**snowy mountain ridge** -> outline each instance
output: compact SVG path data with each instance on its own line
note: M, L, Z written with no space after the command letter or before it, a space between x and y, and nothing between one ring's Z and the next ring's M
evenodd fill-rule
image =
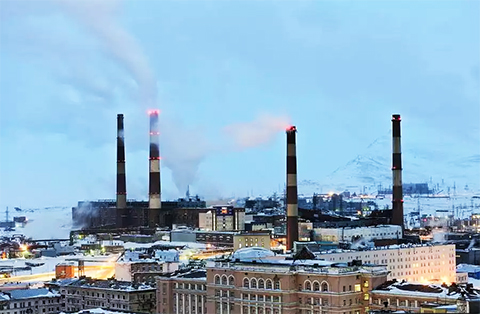
M446 194L449 189L453 194L454 188L457 193L476 194L480 193L480 154L474 145L468 145L444 138L443 142L425 141L415 138L413 140L407 141L402 148L402 162L403 170L402 175L403 183L428 183L431 187L436 186ZM331 191L340 192L345 191L375 193L379 186L388 187L392 185L391 156L391 137L385 135L376 139L366 147L365 151L331 173L321 180L303 180L299 182L299 193L306 195L316 193L325 193ZM427 146L425 143L432 144Z

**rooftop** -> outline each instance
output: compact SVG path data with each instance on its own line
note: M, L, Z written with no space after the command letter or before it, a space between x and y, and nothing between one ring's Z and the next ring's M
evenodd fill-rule
M59 292L45 288L41 288L39 289L24 289L12 290L8 292L0 294L0 298L4 300L14 300L27 299L36 298L55 297L59 297L61 296Z
M453 244L399 244L401 245L394 244L396 245L383 246L361 249L363 250L334 249L326 251L323 251L316 254L326 254L341 253L345 253L363 251L367 251L388 250L399 249L418 248L437 247L444 246L442 247L450 246L454 251L455 245Z
M97 309L91 309L79 311L80 312L70 313L71 314L122 314L133 313L131 312L126 312L111 310L107 310L99 308L95 308ZM67 314L63 312L62 312L59 314Z
M458 285L454 284L450 285L437 285L431 284L427 285L418 283L411 283L404 281L400 282L394 281L388 281L373 290L372 293L388 291L389 294L406 295L410 296L414 295L418 297L429 297L447 299L458 299L459 297L470 298L480 298L480 290L475 289L471 286Z
M133 284L130 282L111 280L93 279L89 277L85 278L71 280L59 281L57 285L62 286L89 288L107 289L119 291L128 291L126 292L135 291L155 289L155 287L145 284Z

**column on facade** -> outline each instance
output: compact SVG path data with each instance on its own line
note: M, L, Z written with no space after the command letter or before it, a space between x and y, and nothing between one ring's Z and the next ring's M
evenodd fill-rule
M177 293L175 298L176 306L176 314L179 314L179 294Z

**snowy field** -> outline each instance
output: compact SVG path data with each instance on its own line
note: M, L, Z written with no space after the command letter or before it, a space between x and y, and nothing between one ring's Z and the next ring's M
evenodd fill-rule
M16 234L21 234L34 239L68 239L72 224L71 217L72 212L71 207L48 207L50 208L28 209L23 209L22 211L10 210L9 217L27 216L28 222L24 227L17 227L15 231L8 232L0 231L0 236Z

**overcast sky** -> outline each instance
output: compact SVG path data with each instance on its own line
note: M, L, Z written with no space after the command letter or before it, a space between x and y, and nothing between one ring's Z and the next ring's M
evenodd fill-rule
M480 46L480 1L220 1L61 1L21 1L1 0L0 9L0 206L73 206L79 200L115 197L115 163L116 113L124 113L127 157L127 191L130 198L146 199L148 183L148 108L161 109L162 198L169 199L183 195L189 183L193 192L209 197L270 193L283 186L285 179L285 126L292 121L298 128L299 180L319 181L356 156L378 137L389 132L391 113L400 113L411 140L421 129L422 139L435 138L461 143L460 152L447 145L441 149L439 161L453 153L461 157L479 154L480 144L479 66Z

